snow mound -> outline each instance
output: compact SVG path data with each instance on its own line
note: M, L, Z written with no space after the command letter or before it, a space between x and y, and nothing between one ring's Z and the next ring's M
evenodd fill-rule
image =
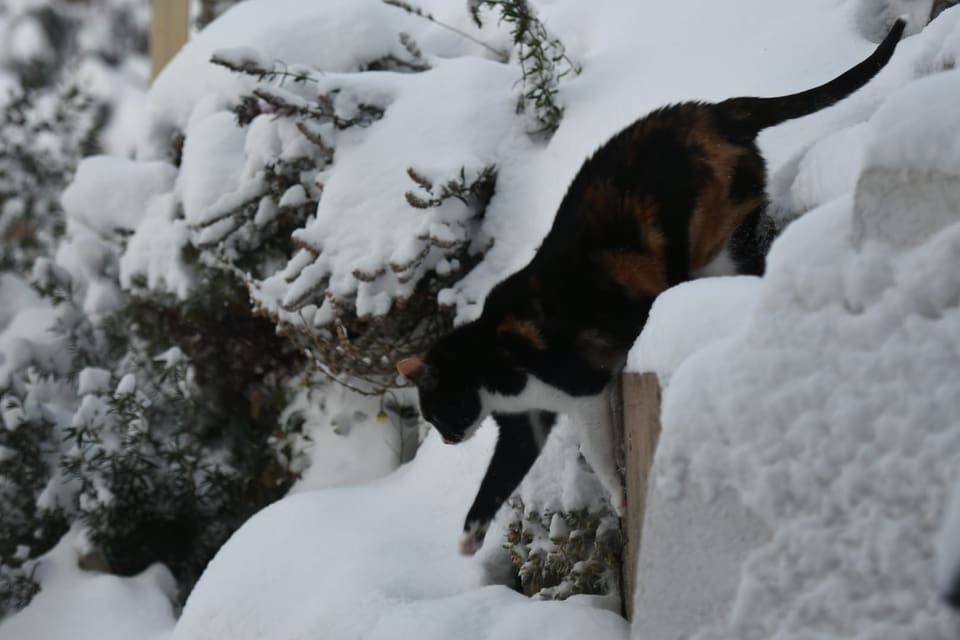
M944 133L960 131L960 112L956 103L960 87L960 70L950 70L920 79L893 93L877 111L870 124L874 134L866 148L866 167L871 168L887 168L925 170L960 175L960 138ZM960 27L955 32L960 35Z
M434 433L427 438L416 459L385 478L363 486L297 493L260 512L235 534L214 559L189 598L172 640L191 640L328 637L340 640L419 637L425 640L447 640L452 637L482 640L523 637L533 630L550 637L575 638L588 631L603 631L603 638L626 638L627 624L616 614L584 605L536 602L503 587L486 587L482 565L459 555L455 544L465 509L479 483L496 434L489 424L469 442L456 447L443 446Z
M158 564L133 577L124 578L78 568L78 560L88 549L82 533L75 528L52 550L36 561L34 577L41 583L41 591L24 610L0 623L0 640L20 640L33 639L56 640L167 640L174 623L174 613L171 601L175 594L176 586L174 578L166 568Z
M656 299L642 333L629 354L626 370L633 372L656 372L663 386L668 384L671 376L685 359L697 351L744 328L753 312L760 289L760 278L747 276L719 277L691 281L671 288Z
M91 229L103 234L110 234L118 230L132 231L137 228L143 217L146 204L155 196L171 191L176 173L176 168L165 162L138 162L110 156L94 156L83 160L79 165L73 181L62 195L61 201L69 220L81 222Z

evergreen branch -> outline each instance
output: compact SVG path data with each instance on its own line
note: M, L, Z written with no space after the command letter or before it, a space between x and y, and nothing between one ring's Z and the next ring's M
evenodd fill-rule
M361 103L357 107L358 114L354 117L345 117L337 113L334 107L332 98L326 94L318 96L315 103L310 103L298 96L266 87L261 87L253 91L253 95L272 108L271 112L283 117L296 116L308 118L321 122L332 122L337 129L346 129L354 126L367 127L383 116L384 111L381 107Z
M210 62L215 65L222 66L232 71L255 77L260 81L281 79L281 81L289 79L297 83L318 82L311 71L305 70L291 71L281 63L274 63L270 68L266 67L262 60L251 57L232 57L224 52L215 52L211 57Z
M463 31L447 23L440 21L430 14L415 6L403 0L382 0L383 3L400 9L412 15L425 19L486 49L494 55L500 62L505 63L509 61L509 54L503 51L499 50Z
M555 102L560 80L571 74L578 75L582 69L569 58L561 41L551 36L545 26L526 0L471 0L470 9L476 23L482 25L479 12L482 7L497 8L500 13L500 21L511 24L511 35L516 46L521 67L523 88L517 106L518 113L524 112L528 105L532 105L535 117L541 127L536 132L551 132L556 130L563 115L563 108Z

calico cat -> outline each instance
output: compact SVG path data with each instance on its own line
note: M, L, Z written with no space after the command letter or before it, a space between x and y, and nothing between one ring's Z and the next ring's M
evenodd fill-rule
M761 130L833 105L865 84L888 63L905 27L901 19L868 58L828 83L800 93L774 98L739 97L717 103L687 102L658 109L619 132L582 165L562 201L552 227L529 264L495 286L486 299L481 316L441 337L424 356L399 361L397 370L418 387L421 412L449 444L468 439L491 412L499 426L499 437L490 465L466 520L460 551L470 555L481 545L489 522L532 465L557 413L569 414L579 431L581 450L621 513L624 504L621 480L615 461L618 448L611 422L609 391L644 323L657 294L696 275L727 254L741 273L762 274L765 252L766 167L755 140Z

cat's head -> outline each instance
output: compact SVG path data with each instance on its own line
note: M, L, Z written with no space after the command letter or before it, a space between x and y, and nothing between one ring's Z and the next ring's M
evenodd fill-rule
M518 393L526 384L526 375L518 365L502 335L494 329L489 329L480 321L458 327L438 340L423 357L412 357L399 361L397 370L417 387L421 413L426 420L435 426L446 443L453 444L469 439L476 431L483 419L499 407L491 405L491 393Z

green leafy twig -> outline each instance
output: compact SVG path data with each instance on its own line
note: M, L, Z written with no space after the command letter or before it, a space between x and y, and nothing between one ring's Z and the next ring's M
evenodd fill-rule
M500 20L511 25L511 34L517 49L522 72L522 93L517 105L518 114L524 112L531 106L538 125L536 132L551 132L556 130L563 115L563 108L555 102L560 80L571 74L578 75L582 69L568 57L561 41L551 35L526 0L472 0L469 6L476 25L482 26L480 10L485 7L499 9Z

